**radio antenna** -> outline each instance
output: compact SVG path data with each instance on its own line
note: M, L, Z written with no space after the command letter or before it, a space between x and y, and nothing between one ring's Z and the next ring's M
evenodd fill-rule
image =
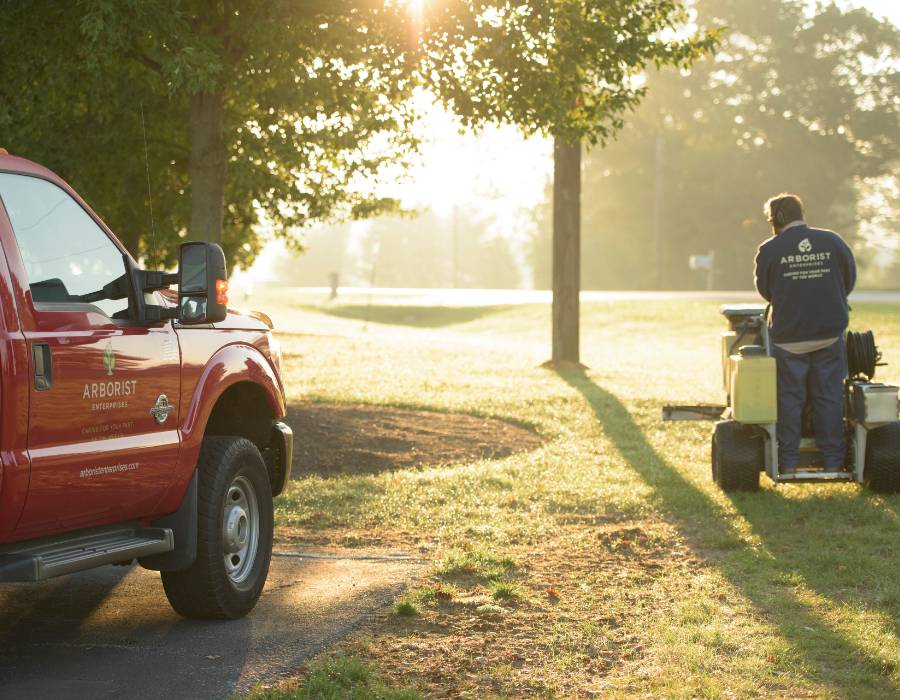
M148 199L151 230L151 247L154 253L156 253L156 231L153 210L151 185L149 163L149 158L143 104L144 103L140 102L140 112L145 158L145 164L147 181Z

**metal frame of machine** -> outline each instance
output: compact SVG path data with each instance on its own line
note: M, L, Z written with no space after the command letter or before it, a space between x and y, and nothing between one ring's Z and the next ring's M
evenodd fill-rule
M713 479L725 490L755 490L759 484L758 473L763 470L776 483L821 482L854 482L868 485L877 491L900 492L900 422L898 418L898 386L872 382L880 356L871 333L848 334L849 377L845 382L845 422L849 444L847 465L842 470L826 470L817 463L819 454L814 438L804 437L801 443L801 466L795 470L783 471L779 468L776 434L777 396L775 365L764 306L749 304L722 307L721 312L728 320L730 329L721 335L723 382L727 405L667 406L663 408L663 420L717 420L712 447ZM876 448L870 449L870 433L879 429Z

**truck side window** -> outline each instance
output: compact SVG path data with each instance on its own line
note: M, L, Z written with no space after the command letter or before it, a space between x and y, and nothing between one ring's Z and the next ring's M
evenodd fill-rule
M126 272L121 251L78 203L66 192L54 184L40 178L9 173L0 173L0 197L11 221L25 267L35 304L52 311L53 305L79 303L79 295L97 291ZM101 300L91 302L111 318L118 312L121 317L127 309L127 300Z

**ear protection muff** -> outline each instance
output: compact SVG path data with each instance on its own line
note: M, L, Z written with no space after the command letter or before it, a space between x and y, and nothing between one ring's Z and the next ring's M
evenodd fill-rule
M772 202L772 216L774 221L779 227L783 227L785 223L785 217L781 207L780 202Z

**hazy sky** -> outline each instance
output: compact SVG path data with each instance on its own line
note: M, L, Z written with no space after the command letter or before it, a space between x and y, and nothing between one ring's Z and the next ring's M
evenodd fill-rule
M860 0L851 4L864 6L878 16L887 18L896 24L900 26L900 0Z

